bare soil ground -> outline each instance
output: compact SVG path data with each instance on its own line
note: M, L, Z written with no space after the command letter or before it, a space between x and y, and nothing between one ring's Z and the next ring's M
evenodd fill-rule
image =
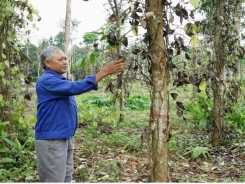
M245 173L245 152L244 150L245 144L241 145L233 144L230 145L211 149L206 155L196 159L192 159L191 155L183 157L183 150L172 152L169 153L169 174L171 182L244 182ZM106 152L91 155L81 158L81 150L84 144L77 142L75 146L74 163L75 170L74 173L74 180L77 182L110 182L103 177L111 171L109 169L107 173L97 172L97 161L102 158L109 161L115 161L120 169L120 173L119 182L150 182L150 171L148 162L147 153L136 154L128 152L123 153L110 151L110 149ZM35 100L26 102L26 109L25 118L28 119L35 117L35 108L36 104ZM89 170L87 179L85 180L80 177L81 176L80 169L84 164ZM244 139L242 136L238 139ZM185 137L183 134L183 140Z
M244 148L240 148L234 145L233 147L225 148L226 147L218 148L214 148L209 151L207 155L196 159L192 159L190 155L185 158L180 155L176 152L174 153L170 152L169 166L170 172L170 181L173 182L219 182L244 182L245 160ZM150 168L148 162L147 153L143 154L135 154L127 152L125 153L115 153L108 151L107 153L101 154L92 155L82 160L83 161L79 160L79 156L82 145L76 144L75 157L75 171L74 175L76 182L87 182L100 181L100 178L103 178L103 173L96 173L96 162L100 159L108 160L108 162L112 160L116 161L120 169L120 175L119 182L150 182ZM90 169L91 167L91 171L89 175L89 179L85 181L79 178L79 172L78 167L84 164L85 161ZM110 181L102 180L102 182L108 182Z

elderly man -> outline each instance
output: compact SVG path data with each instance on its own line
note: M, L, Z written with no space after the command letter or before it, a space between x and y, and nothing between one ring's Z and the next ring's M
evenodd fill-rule
M35 128L35 146L37 158L37 165L40 182L71 182L73 171L73 157L74 143L73 139L77 126L78 121L77 116L77 106L75 100L74 95L78 95L91 90L98 90L98 82L108 75L119 73L123 71L126 65L124 59L120 59L112 62L103 67L101 71L82 80L73 82L67 80L63 75L63 74L67 72L67 57L61 49L57 47L48 47L41 55L41 64L45 70L43 74L36 83L37 103L37 122Z

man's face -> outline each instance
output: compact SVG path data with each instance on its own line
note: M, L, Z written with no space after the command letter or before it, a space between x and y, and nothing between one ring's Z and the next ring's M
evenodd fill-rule
M50 61L46 60L45 61L46 68L51 70L61 75L67 72L67 59L65 54L61 51L56 53L55 53L51 59Z

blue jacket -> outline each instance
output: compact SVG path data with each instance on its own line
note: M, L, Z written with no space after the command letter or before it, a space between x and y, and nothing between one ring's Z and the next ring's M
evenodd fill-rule
M72 137L75 133L78 121L77 114L77 106L75 100L74 95L78 95L91 90L97 90L99 85L94 84L95 80L95 75L88 76L86 79L79 81L74 82L68 81L65 77L54 72L50 70L46 69L43 75L39 79L36 84L37 102L37 122L35 126L35 140L56 139L61 139L68 138Z

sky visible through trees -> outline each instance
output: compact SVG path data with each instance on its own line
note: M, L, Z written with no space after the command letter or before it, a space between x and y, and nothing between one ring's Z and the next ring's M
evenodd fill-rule
M40 39L44 38L48 38L51 36L55 36L61 31L60 22L65 20L66 6L66 0L41 0L43 1L37 0L29 0L30 4L32 4L38 11L41 18L41 21L36 24L39 30L36 30L34 35L30 39L31 43L37 44ZM108 1L106 0L92 0L88 1L76 0L71 0L71 18L82 22L79 24L78 32L76 36L76 41L80 42L84 33L88 32L93 31L100 28L105 22L107 18L107 13L103 5Z

